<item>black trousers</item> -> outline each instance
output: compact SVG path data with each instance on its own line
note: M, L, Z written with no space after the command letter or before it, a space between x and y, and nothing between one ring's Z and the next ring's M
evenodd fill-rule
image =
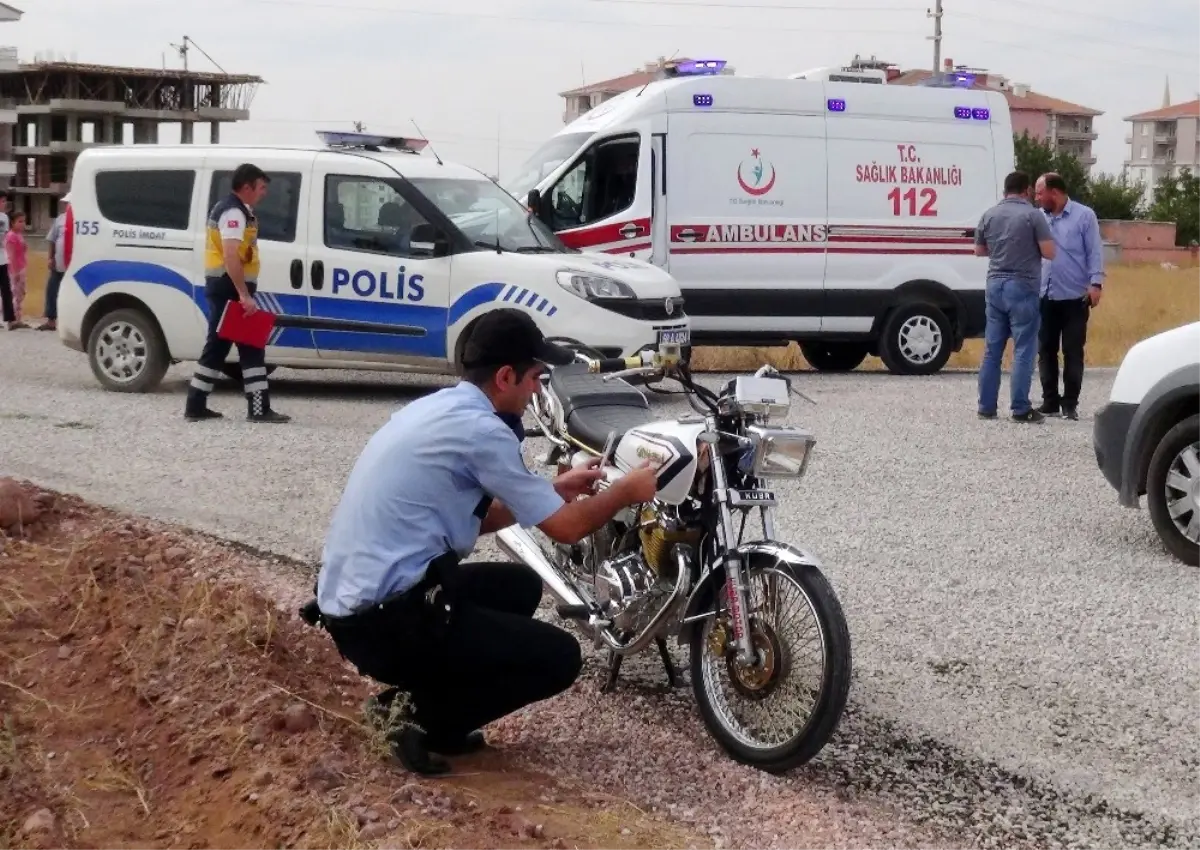
M9 276L8 264L0 265L0 308L4 322L11 322L15 321L15 314L13 294Z
M188 410L204 410L209 393L214 389L213 381L223 377L221 369L235 343L220 337L217 330L224 310L229 302L238 300L237 289L227 274L219 278L211 278L206 281L205 293L208 310L207 337L190 385L187 403ZM251 412L270 407L265 400L268 388L264 349L237 343L244 391L250 402ZM253 296L256 291L256 283L246 282L247 290Z
M506 563L476 563L457 566L449 618L437 605L425 604L423 592L408 595L411 599L347 618L328 618L325 624L340 653L365 676L411 694L415 720L432 740L453 741L524 706L562 693L577 679L582 665L580 645L573 635L555 626L532 618L542 596L542 581L525 565Z
M1043 405L1073 407L1078 405L1084 370L1084 355L1087 325L1090 313L1090 304L1086 299L1054 300L1041 298L1041 324L1039 334L1039 367ZM1059 389L1059 346L1062 350L1062 390Z

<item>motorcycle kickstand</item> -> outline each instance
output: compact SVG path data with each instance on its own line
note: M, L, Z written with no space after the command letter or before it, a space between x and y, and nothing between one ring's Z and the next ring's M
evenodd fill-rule
M667 675L669 688L675 688L679 686L678 674L672 660L665 637L656 637L656 644Z
M617 654L610 649L608 661L609 667L606 681L601 688L601 693L609 693L615 688L619 673L623 660L623 656Z

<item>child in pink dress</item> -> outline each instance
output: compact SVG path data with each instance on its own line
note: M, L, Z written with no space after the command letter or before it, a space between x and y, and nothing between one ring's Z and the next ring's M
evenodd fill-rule
M11 219L11 228L4 240L4 248L7 257L13 301L15 321L8 325L10 330L30 327L21 320L26 288L27 254L27 245L24 235L26 216L21 212L15 212Z

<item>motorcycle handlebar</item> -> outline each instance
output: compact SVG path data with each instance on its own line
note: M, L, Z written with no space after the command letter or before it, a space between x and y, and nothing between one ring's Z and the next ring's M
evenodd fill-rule
M589 372L602 374L639 368L643 366L642 357L634 357L625 358L606 358L589 362Z

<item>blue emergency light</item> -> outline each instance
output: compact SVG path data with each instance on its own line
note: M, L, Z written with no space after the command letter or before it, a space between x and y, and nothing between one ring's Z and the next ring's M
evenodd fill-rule
M393 149L415 154L424 149L428 144L428 140L406 137L343 131L317 131L318 136L324 145L331 148L362 149L376 152L383 148Z
M972 113L972 109L968 107L959 106L954 109L954 116L959 119L970 120Z
M956 118L966 120L975 120L986 121L990 120L990 110L983 108L975 108L963 106L957 106L954 110L954 114Z
M972 110L972 119L986 121L990 120L990 111L985 108L976 108Z
M846 109L846 102L842 99L827 99L827 109L832 112L844 112Z
M726 64L728 60L711 60L691 60L677 64L670 70L675 76L709 75L719 74Z
M713 105L714 101L712 94L693 94L693 105L697 107L709 107Z

